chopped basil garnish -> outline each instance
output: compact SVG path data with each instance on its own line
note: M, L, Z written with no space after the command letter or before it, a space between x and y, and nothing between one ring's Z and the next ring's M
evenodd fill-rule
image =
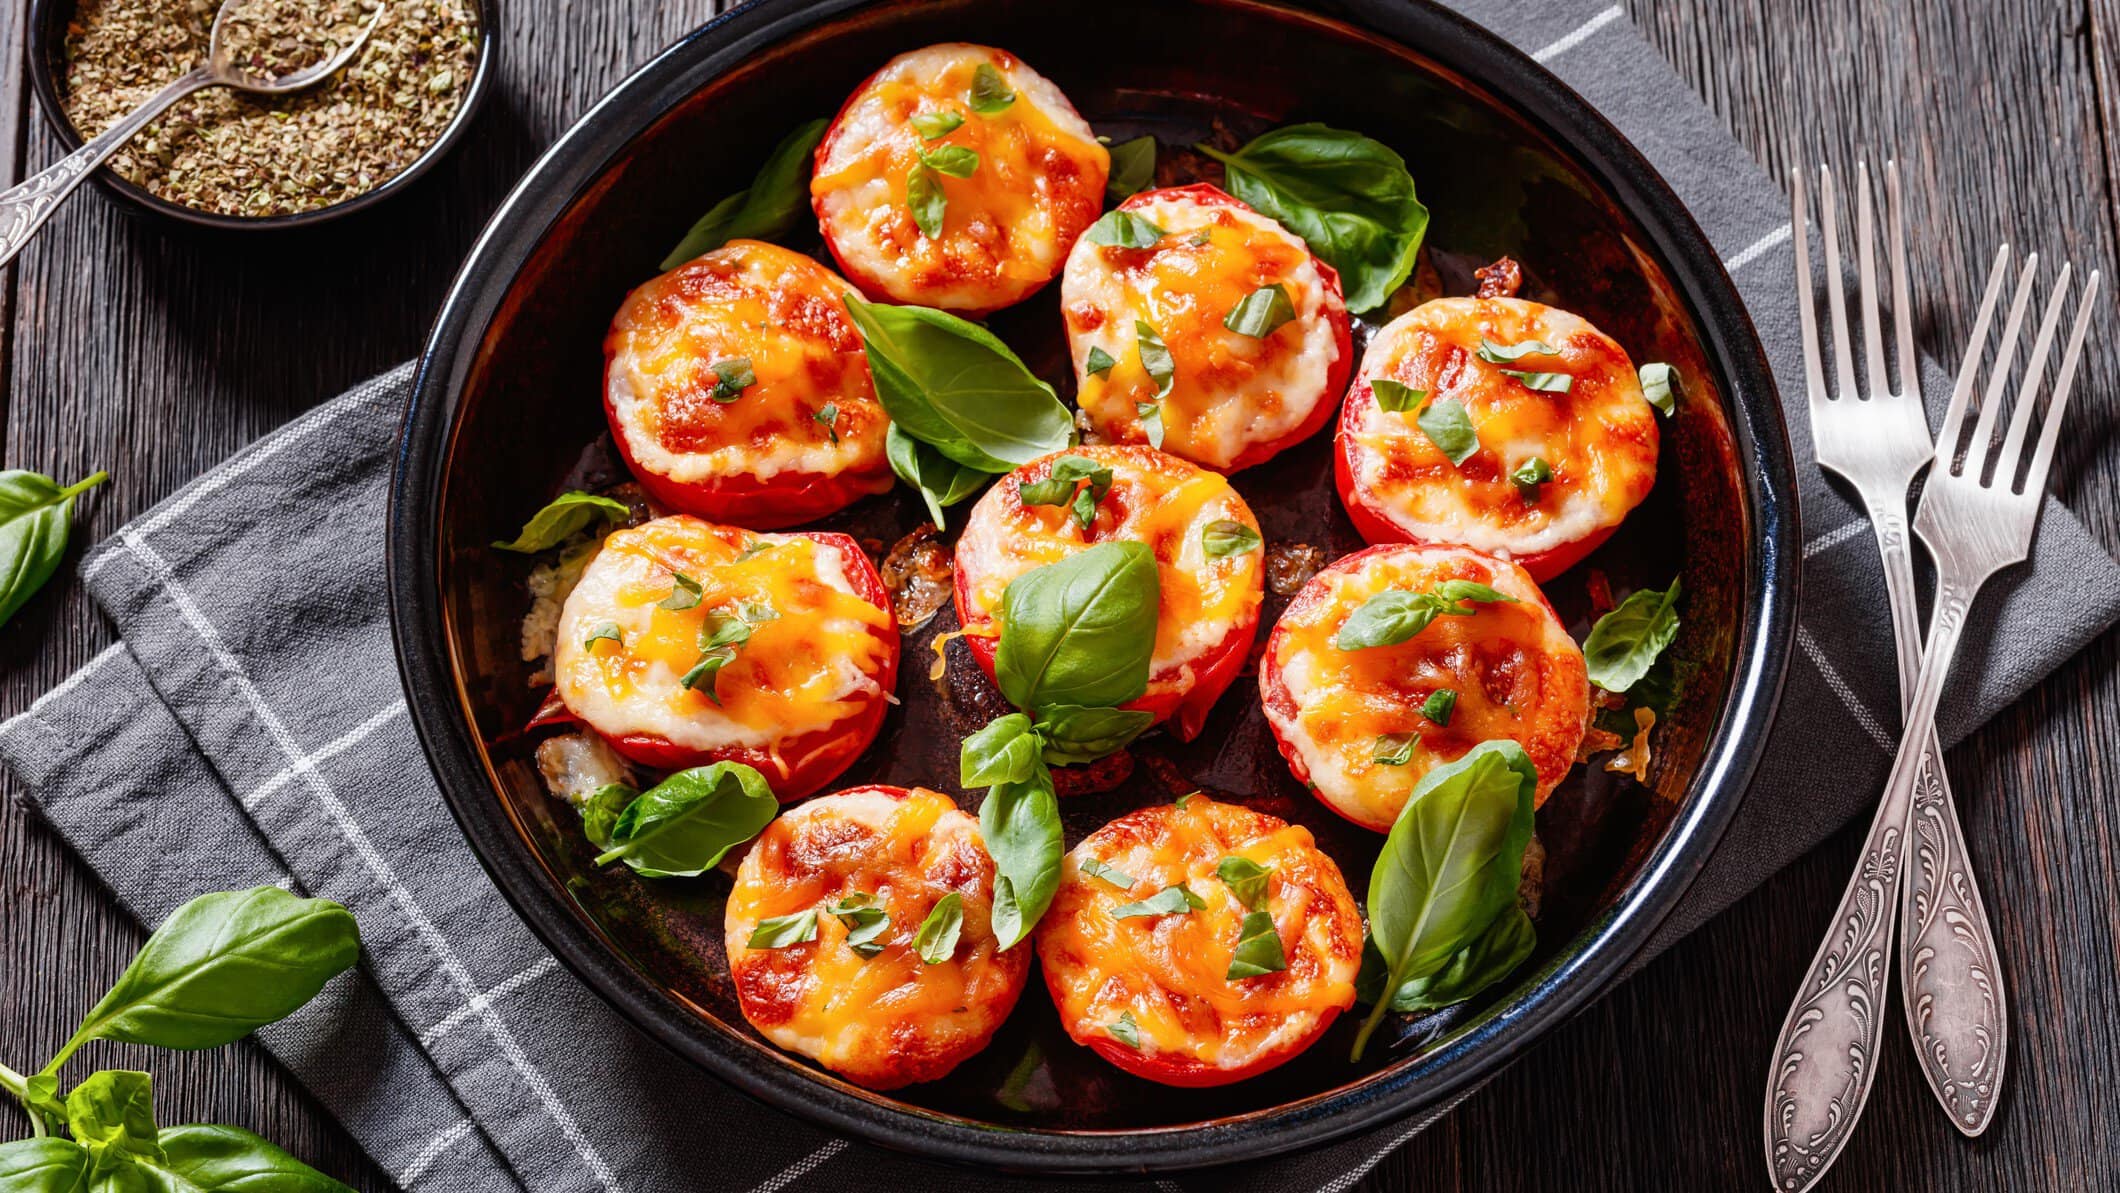
M747 947L755 949L776 949L816 940L818 928L818 913L815 907L799 913L763 919L756 925L748 941Z
M1526 501L1536 501L1540 495L1541 487L1552 480L1553 475L1550 465L1542 456L1532 456L1510 474L1510 478Z
M936 172L960 179L969 178L976 172L980 160L977 151L963 146L947 145L931 150L918 150L919 161Z
M839 446L839 438L836 428L836 423L841 411L835 403L827 402L812 415L813 420L826 428L832 446Z
M1167 232L1148 220L1128 211L1115 210L1105 214L1086 231L1085 237L1094 245L1130 249L1153 249Z
M1517 379L1527 388L1538 392L1561 393L1569 393L1572 389L1573 376L1569 374L1502 369L1501 374Z
M1204 553L1209 557L1218 558L1251 551L1258 548L1263 541L1258 532L1243 523L1229 520L1218 520L1207 525L1202 532L1202 545Z
M1121 1013L1118 1019L1107 1027L1107 1033L1113 1038L1131 1048L1138 1050L1141 1046L1137 1026L1129 1010Z
M1197 791L1181 794L1174 799L1174 807L1181 811L1186 809L1190 800L1200 793Z
M1160 404L1156 402L1136 402L1137 420L1142 424L1144 433L1150 445L1160 450L1164 443L1165 429L1161 414Z
M1241 923L1239 940L1225 976L1226 980L1233 981L1284 971L1287 965L1283 944L1270 913L1263 910L1247 912Z
M932 908L921 924L915 936L915 950L926 964L935 965L948 961L958 946L963 920L963 903L961 895L953 891L943 896Z
M872 957L880 953L885 946L880 937L889 929L889 918L887 912L881 908L873 906L871 896L864 893L855 893L841 898L826 906L825 910L837 918L849 929L845 941L850 948L863 957Z
M659 607L672 612L688 610L697 606L700 602L703 590L700 582L680 572L672 572L673 591L659 603Z
M1181 882L1165 888L1146 899L1112 908L1109 914L1116 919L1139 918L1188 913L1206 906L1205 902Z
M924 140L933 141L945 136L964 124L964 116L953 111L919 113L910 118L910 122Z
M1085 371L1090 375L1102 378L1107 377L1117 361L1100 347L1092 346L1087 355L1085 363Z
M967 102L974 112L983 115L995 115L1007 108L1018 98L1002 74L991 63L981 63L976 69Z
M745 562L781 545L781 542L771 541L755 537L747 539L743 548L736 558L735 562L740 563Z
M1559 355L1555 348L1539 340L1529 340L1510 345L1498 345L1483 336L1476 354L1479 359L1491 363L1510 363L1530 354L1549 355Z
M778 619L778 612L764 601L748 601L740 604L734 612L719 610L709 612L703 619L698 638L702 656L679 682L688 690L702 691L717 707L721 702L715 687L719 671L736 657L738 647L748 642L757 623Z
M718 379L709 396L716 402L725 404L736 401L745 390L757 382L751 360L746 357L736 357L716 361L710 367Z
M1175 379L1175 366L1173 358L1157 330L1146 321L1136 319L1137 347L1144 369L1159 386L1156 397L1159 401L1171 393Z
M1675 372L1670 364L1659 362L1650 362L1639 367L1638 376L1645 398L1658 410L1667 416L1675 414Z
M1464 404L1454 399L1445 398L1429 403L1416 417L1416 423L1425 435L1456 465L1461 464L1478 450L1479 442Z
M1252 910L1259 909L1268 892L1268 884L1271 867L1265 866L1251 859L1235 855L1228 855L1219 860L1216 871L1217 875L1245 908Z
M1109 492L1113 482L1113 474L1110 468L1084 457L1070 455L1061 457L1054 462L1045 480L1019 483L1019 498L1022 505L1068 507L1079 525L1086 530L1094 523L1097 507Z
M1424 718L1438 725L1447 726L1450 722L1458 696L1456 690L1444 688L1434 691L1424 702L1420 711Z
M1079 867L1080 871L1123 891L1130 889L1135 880L1123 872L1095 858L1084 858Z
M583 640L583 646L586 650L599 640L610 640L616 643L624 644L622 634L617 624L612 622L605 622L594 628Z
M1202 228L1191 235L1186 242L1190 247L1201 247L1210 243L1212 238L1211 230L1207 228Z
M937 239L941 234L946 207L946 200L934 170L922 160L911 167L907 177L907 203L917 228L926 239Z
M1119 202L1146 188L1153 182L1156 163L1157 143L1153 136L1143 136L1110 146L1110 168L1107 184L1107 196L1110 201Z
M1278 283L1253 291L1238 303L1224 320L1224 326L1232 332L1249 337L1263 339L1295 318L1293 304L1284 286Z
M1461 580L1447 580L1428 591L1417 593L1394 589L1373 595L1348 618L1335 637L1335 645L1343 651L1401 644L1414 636L1440 616L1468 616L1477 612L1473 605L1491 603L1517 603L1517 599L1480 582Z
M1379 378L1372 380L1371 387L1378 407L1388 413L1405 413L1418 409L1427 396L1427 391L1410 387L1397 381Z
M1418 740L1418 735L1410 733L1397 733L1378 736L1376 741L1372 760L1379 765L1400 766L1408 764L1411 760L1413 749Z

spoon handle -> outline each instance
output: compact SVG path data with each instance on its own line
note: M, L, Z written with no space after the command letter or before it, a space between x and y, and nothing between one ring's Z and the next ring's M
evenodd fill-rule
M97 167L169 106L216 80L212 72L203 65L165 86L124 117L68 155L0 195L0 266L16 257L61 202Z

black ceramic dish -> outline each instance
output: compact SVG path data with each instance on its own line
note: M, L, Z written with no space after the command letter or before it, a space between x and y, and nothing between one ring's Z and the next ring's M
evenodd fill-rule
M569 132L510 197L459 274L422 362L391 502L390 582L400 663L424 744L456 817L498 886L552 949L618 1009L673 1050L751 1094L840 1132L929 1156L1002 1168L1076 1172L1161 1170L1220 1164L1312 1146L1433 1107L1496 1069L1601 991L1683 896L1739 801L1766 737L1793 632L1798 562L1791 458L1761 347L1716 255L1666 186L1605 121L1526 57L1447 11L1402 0L1335 0L1326 17L1244 0L1177 0L1165 5L763 0L715 21L638 72ZM1036 981L989 1050L940 1082L877 1096L764 1044L737 1013L719 944L722 877L656 885L592 868L573 813L544 793L520 730L540 696L516 652L524 570L488 549L561 486L620 480L599 444L601 339L611 313L704 207L735 186L793 123L829 111L892 53L946 39L984 42L1025 52L1103 133L1157 132L1170 145L1310 118L1366 132L1404 152L1432 211L1428 257L1450 293L1466 292L1470 267L1506 251L1527 265L1527 293L1583 313L1643 360L1670 360L1687 381L1680 416L1666 423L1658 488L1617 537L1548 592L1579 635L1588 621L1582 578L1594 566L1623 588L1684 577L1686 695L1661 726L1649 788L1581 767L1539 814L1548 856L1540 951L1507 988L1402 1029L1363 1066L1347 1064L1348 1021L1291 1065L1223 1090L1176 1091L1123 1076L1065 1040ZM1266 738L1249 676L1231 690L1197 743L1144 742L1134 778L1115 793L1066 801L1070 842L1124 809L1195 784L1308 824L1360 889L1378 840L1337 822L1293 783ZM949 611L906 639L897 712L840 786L882 780L952 789L958 736L984 721L998 700L966 658L953 658L947 694L924 679L933 637L953 624ZM1310 542L1334 557L1359 545L1331 493L1328 435L1235 478L1274 543ZM993 321L1033 368L1069 391L1051 291ZM826 525L887 544L921 517L905 492L864 502ZM1032 1082L1008 1079L1035 1044Z
M478 20L479 61L468 89L441 136L400 172L368 192L322 208L278 216L240 217L201 210L159 198L106 166L98 169L91 179L123 208L208 228L253 231L288 230L315 226L371 207L406 189L452 149L469 125L494 78L494 44L489 0L466 0ZM79 148L86 140L66 116L61 90L65 74L65 29L78 0L32 0L29 24L28 70L32 88L45 119L67 154Z

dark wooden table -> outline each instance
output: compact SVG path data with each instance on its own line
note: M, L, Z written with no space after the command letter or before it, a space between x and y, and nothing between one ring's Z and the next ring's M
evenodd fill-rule
M107 467L114 481L90 500L75 546L101 537L243 445L352 383L414 354L453 269L484 219L537 152L619 77L710 13L712 1L508 0L501 79L468 144L411 194L341 227L269 243L186 233L122 215L96 194L77 198L5 276L0 292L1 460L70 479ZM1742 142L1769 165L1896 154L1908 174L1916 292L1930 295L1923 347L1954 360L1988 255L2000 239L2111 271L2120 229L2120 0L1805 0L1627 0L1628 12ZM1930 1101L1901 1032L1893 1031L1865 1124L1828 1184L1838 1189L2120 1189L2120 831L2120 635L2109 633L1948 758L2008 965L2016 1038L2004 1107L1981 1141L1961 1140ZM1792 990L1852 864L1860 830L1848 829L1588 1011L1380 1168L1362 1189L1760 1189L1761 1067ZM142 933L48 831L10 800L0 818L0 1060L32 1065L54 1049L129 958ZM261 1050L245 1047L152 1059L165 1119L245 1124L363 1189L388 1187L348 1139ZM2056 468L2063 497L2108 548L2120 551L2120 357L2109 295L2077 393L2083 412ZM111 639L70 570L0 634L0 717L19 711ZM0 177L11 183L57 156L22 74L22 3L0 12ZM2 1138L24 1129L12 1106L0 1111Z

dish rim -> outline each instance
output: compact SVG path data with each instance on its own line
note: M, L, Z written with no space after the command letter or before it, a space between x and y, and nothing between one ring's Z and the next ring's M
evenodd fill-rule
M1337 0L1314 9L1257 0L1219 2L1345 25L1398 42L1474 83L1560 144L1612 202L1640 227L1724 376L1739 474L1751 513L1732 677L1708 745L1669 827L1623 888L1512 1001L1359 1085L1196 1124L1088 1131L1006 1128L908 1105L886 1106L834 1078L732 1043L729 1029L704 1021L628 965L554 888L490 787L462 707L468 702L450 662L437 558L446 451L463 384L499 303L554 222L632 140L705 83L769 44L844 15L874 0L755 0L705 23L619 83L536 161L487 224L453 282L420 360L404 422L389 504L388 584L394 642L410 707L436 713L412 718L446 802L487 874L535 934L618 1012L674 1053L763 1102L841 1134L925 1157L1010 1170L1081 1174L1136 1174L1218 1166L1327 1144L1450 1103L1605 991L1692 885L1731 819L1766 745L1793 643L1801 562L1793 455L1764 347L1718 254L1664 180L1602 114L1522 51L1431 0Z

